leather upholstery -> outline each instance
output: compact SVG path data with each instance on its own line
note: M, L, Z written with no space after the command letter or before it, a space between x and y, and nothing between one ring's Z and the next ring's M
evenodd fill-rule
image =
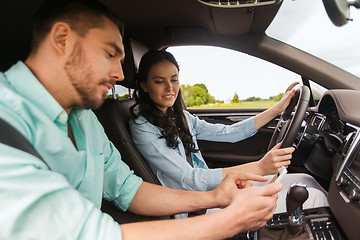
M138 176L142 177L144 181L160 185L160 183L149 167L149 166L143 157L137 150L130 135L129 128L129 121L132 116L129 111L130 107L135 103L134 99L119 100L115 99L106 99L105 102L98 110L94 111L103 126L108 137L114 144L121 154L123 160ZM148 51L147 47L142 44L131 39L124 38L125 59L123 64L124 80L117 83L129 89L135 89L135 84L136 76L142 55Z
M105 100L104 104L99 109L94 111L103 127L109 139L119 151L122 157L122 160L134 171L136 175L140 176L144 181L159 185L160 183L156 176L152 172L148 164L136 148L132 140L129 129L129 121L132 117L129 111L130 107L135 103L134 99L119 100L110 98ZM125 55L125 60L123 64L123 68L125 80L117 83L127 88L131 89L135 89L135 79L141 57L148 50L145 46L137 42L128 39L124 39ZM163 219L169 219L171 216L159 217L140 216L129 212L124 212L118 209L113 203L103 200L102 205L102 211L109 214L119 223L125 223L141 221L145 221Z
M140 43L134 40L128 39L124 39L125 60L122 66L124 74L124 80L116 83L130 89L135 89L136 87L135 82L136 76L140 62L141 59L144 54L148 51L147 47Z
M133 171L134 169L135 174L143 178L143 180L152 183L160 185L160 183L156 176L154 175L146 161L138 151L133 143L132 138L129 131L129 127L128 123L131 118L129 108L135 103L134 99L119 100L113 99L106 99L102 107L94 112L103 126L108 137L119 151L121 153L122 159Z

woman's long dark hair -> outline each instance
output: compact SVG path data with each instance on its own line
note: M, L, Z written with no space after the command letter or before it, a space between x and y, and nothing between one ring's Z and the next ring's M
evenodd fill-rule
M197 152L191 135L183 112L184 106L180 90L173 106L167 109L166 113L161 111L150 98L147 92L144 92L140 85L140 82L147 82L149 72L152 66L163 61L168 61L174 64L179 72L179 66L176 60L172 54L164 50L151 50L143 56L140 62L136 83L136 88L134 94L136 102L130 109L131 114L136 118L140 115L144 116L150 123L160 128L161 128L162 138L165 138L167 145L172 148L177 148L179 143L178 136L181 140L187 153L193 152Z

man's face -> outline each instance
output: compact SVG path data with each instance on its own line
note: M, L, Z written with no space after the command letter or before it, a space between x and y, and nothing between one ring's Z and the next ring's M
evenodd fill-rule
M96 28L90 29L84 37L79 37L74 46L72 51L65 64L64 69L72 85L75 89L78 96L74 96L75 102L74 106L78 106L86 108L96 109L100 107L108 93L108 90L112 88L116 81L120 81L124 79L121 62L124 58L124 50L121 35L117 27L110 20L106 19L104 28Z

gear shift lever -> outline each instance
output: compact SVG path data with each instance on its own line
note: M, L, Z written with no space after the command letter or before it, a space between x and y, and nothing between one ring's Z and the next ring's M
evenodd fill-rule
M306 227L306 223L303 221L302 210L302 206L308 197L308 192L305 184L301 183L295 183L290 186L288 190L286 198L286 202L287 212L289 216L289 220L285 225L283 220L278 224L270 224L264 227L259 229L256 233L257 234L255 239L277 239L281 240L294 239L310 239L309 233ZM276 216L279 220L280 215Z
M290 187L287 193L286 200L287 214L288 212L290 224L291 223L298 224L302 224L302 204L307 200L308 196L308 192L306 188L306 184L300 183L295 183L290 186Z

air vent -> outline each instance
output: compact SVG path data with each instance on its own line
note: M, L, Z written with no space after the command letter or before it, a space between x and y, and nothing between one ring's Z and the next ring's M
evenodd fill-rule
M206 5L214 7L225 8L235 8L252 7L270 5L274 5L279 3L283 0L197 0L200 2Z
M351 133L347 135L345 141L343 149L341 155L343 159L348 153L350 148L350 145L351 147L353 141L356 134L356 132L351 132Z
M312 120L311 125L318 129L319 130L320 130L324 123L326 118L324 117L326 116L316 115L312 118Z
M350 157L353 153L358 145L360 141L360 130L359 128L347 123L347 127L348 126L354 129L355 131L348 134L345 140L344 146L342 151L338 169L336 175L335 180L338 181L341 174L345 166L351 157Z

